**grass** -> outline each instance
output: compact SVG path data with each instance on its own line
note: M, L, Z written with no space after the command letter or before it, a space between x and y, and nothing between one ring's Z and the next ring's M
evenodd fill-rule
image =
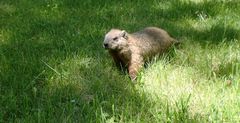
M240 3L236 0L176 0L126 1L106 0L101 2L96 0L79 1L75 0L46 0L42 1L32 0L9 0L0 2L1 29L0 34L0 122L110 122L234 122L240 122L240 50ZM118 28L133 32L147 26L157 26L166 30L174 37L184 42L179 48L174 48L168 53L159 58L152 61L139 75L138 84L133 86L127 75L120 72L115 68L108 53L102 47L104 34L111 28Z

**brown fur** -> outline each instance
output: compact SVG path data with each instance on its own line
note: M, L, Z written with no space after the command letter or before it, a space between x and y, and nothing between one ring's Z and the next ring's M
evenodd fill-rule
M155 27L147 27L147 28L131 34L129 34L123 30L113 29L108 32L105 37L104 42L104 47L109 50L110 55L112 56L115 62L118 67L127 67L131 80L135 80L138 73L141 68L146 61L157 55L161 54L167 50L171 45L177 42L176 40L171 37L170 37L168 33L162 29Z

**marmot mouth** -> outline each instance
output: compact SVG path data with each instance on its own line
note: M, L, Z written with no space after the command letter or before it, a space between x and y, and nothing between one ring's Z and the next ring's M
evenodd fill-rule
M117 52L121 50L118 49L106 48L105 49L107 50Z

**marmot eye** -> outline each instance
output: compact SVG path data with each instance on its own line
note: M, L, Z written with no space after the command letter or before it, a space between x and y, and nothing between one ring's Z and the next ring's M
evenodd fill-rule
M114 37L113 40L117 40L118 38L119 37Z

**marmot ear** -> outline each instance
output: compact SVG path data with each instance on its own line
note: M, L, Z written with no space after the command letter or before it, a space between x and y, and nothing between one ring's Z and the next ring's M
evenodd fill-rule
M122 30L121 35L123 38L127 39L128 37L128 35L126 31L124 30Z

